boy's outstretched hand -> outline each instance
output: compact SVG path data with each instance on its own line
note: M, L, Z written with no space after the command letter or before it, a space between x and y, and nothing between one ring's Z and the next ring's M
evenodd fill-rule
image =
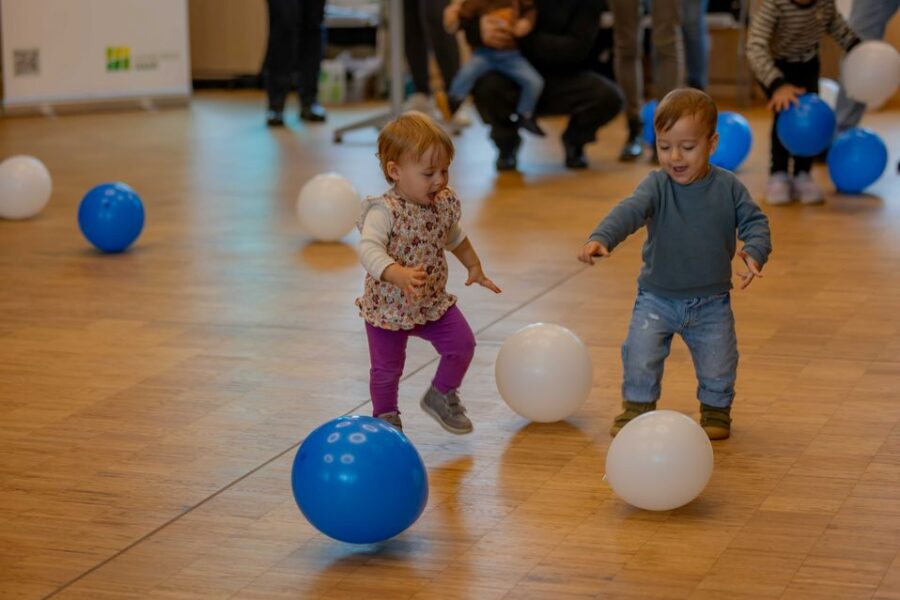
M465 285L469 286L476 283L496 293L501 293L501 289L490 279L485 275L480 264L476 264L468 269L468 278Z
M762 277L759 264L748 253L741 249L738 254L747 267L748 271L746 272L739 272L738 274L741 278L740 289L744 289L749 286L752 281L755 277Z
M610 256L610 253L606 246L599 242L595 241L590 241L584 245L578 257L579 261L592 265L594 264L593 257L597 256L602 257L606 257Z
M799 101L798 96L806 92L805 88L799 87L786 83L777 88L767 105L769 109L778 112L788 109L792 105L799 105Z

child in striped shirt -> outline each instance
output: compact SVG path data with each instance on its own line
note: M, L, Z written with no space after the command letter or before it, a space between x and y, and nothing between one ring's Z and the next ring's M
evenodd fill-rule
M798 102L797 96L804 93L818 93L819 66L819 42L827 31L846 52L861 41L837 10L834 0L763 0L751 23L747 49L750 66L769 99L768 107L777 113ZM823 201L823 194L809 175L813 158L792 156L777 137L774 119L771 134L771 153L770 174L766 191L766 202L773 205L789 203L795 197L805 204L817 204ZM793 179L789 173L789 163L793 158Z

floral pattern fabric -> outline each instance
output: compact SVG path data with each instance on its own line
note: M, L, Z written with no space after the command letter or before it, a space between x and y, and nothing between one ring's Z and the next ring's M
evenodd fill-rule
M457 300L455 296L446 292L448 269L445 253L448 235L453 225L459 221L461 210L459 200L450 188L445 188L430 205L424 206L405 200L393 189L378 197L369 197L364 201L357 225L361 231L367 212L377 205L383 205L391 214L392 227L388 238L387 253L398 264L405 267L425 266L426 280L417 298L410 298L396 285L377 280L367 273L365 281L364 294L356 300L361 316L373 326L390 330L409 329L441 318Z

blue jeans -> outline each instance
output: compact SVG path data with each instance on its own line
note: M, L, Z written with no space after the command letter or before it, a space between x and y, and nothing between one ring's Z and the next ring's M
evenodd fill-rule
M708 58L710 43L706 23L706 16L709 0L683 0L682 11L682 29L688 85L705 91L708 85Z
M520 86L521 90L516 110L519 115L533 117L535 108L544 86L544 79L518 50L500 50L480 47L475 49L470 60L462 66L453 80L448 93L451 98L462 100L469 94L477 81L485 74L491 71L496 71L508 77Z
M664 362L669 353L674 332L679 333L690 350L698 380L697 397L701 403L716 407L729 407L733 401L738 357L734 320L729 293L687 300L664 298L639 289L626 341L622 347L624 374L622 389L623 398L628 401L642 403L655 402L660 396Z
M851 12L848 22L850 26L863 40L882 39L885 33L886 26L900 6L900 0L855 0L852 5ZM836 108L838 131L844 131L858 125L864 113L866 106L847 97L842 86L839 92Z

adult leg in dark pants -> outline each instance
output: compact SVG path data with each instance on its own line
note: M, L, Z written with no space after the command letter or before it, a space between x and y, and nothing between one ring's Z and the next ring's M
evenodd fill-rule
M415 91L426 96L431 96L428 65L429 56L432 51L438 65L445 88L449 87L459 68L459 49L455 36L447 33L443 27L443 12L446 2L442 0L404 0L404 48Z
M319 72L323 49L324 0L268 0L269 30L266 64L266 87L268 99L267 121L271 125L282 125L284 108L287 95L292 85L292 77L295 64L299 72L299 90L301 105L301 118L308 121L325 121L325 111L317 102Z
M325 39L324 16L325 0L300 0L299 23L299 35L296 39L296 57L299 75L298 84L298 92L301 103L300 118L306 121L317 122L325 121L326 113L323 107L318 104L318 88L321 62L324 53Z
M584 145L594 141L597 130L612 119L622 110L623 100L621 92L617 86L607 79L593 72L585 71L567 74L544 74L545 86L536 108L536 116L569 115L569 123L562 136L566 156L565 163L568 168L579 169L588 166L584 154ZM519 88L513 81L493 71L480 78L473 90L475 105L485 123L491 127L491 137L498 149L497 170L511 170L516 168L516 153L521 142L517 125L509 118L515 111L520 92Z

